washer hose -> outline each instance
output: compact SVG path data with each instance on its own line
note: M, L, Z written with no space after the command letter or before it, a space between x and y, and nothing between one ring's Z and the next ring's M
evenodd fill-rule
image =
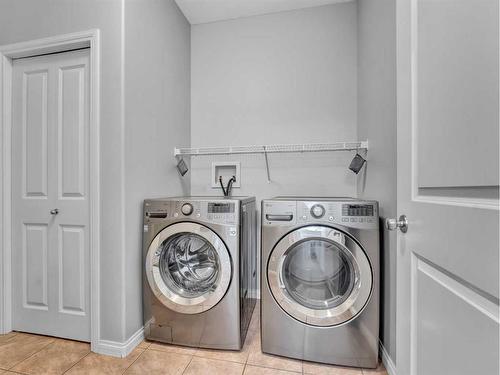
M230 195L230 194L232 187L233 182L237 181L236 180L235 176L231 176L233 177L228 181L228 184L226 188L226 196L229 197Z

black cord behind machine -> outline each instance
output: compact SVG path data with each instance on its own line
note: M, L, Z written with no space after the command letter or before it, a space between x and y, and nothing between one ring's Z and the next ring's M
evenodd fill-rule
M236 181L236 177L234 176L232 176L225 188L222 180L222 176L219 176L219 182L224 195L224 197L229 197L230 195L233 183Z

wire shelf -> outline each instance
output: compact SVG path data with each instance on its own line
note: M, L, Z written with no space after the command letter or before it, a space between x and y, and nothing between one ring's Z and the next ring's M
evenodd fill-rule
M300 144L264 145L242 146L199 147L197 148L174 148L174 156L188 156L217 155L246 154L288 153L299 152L322 152L339 151L368 150L368 141L357 141L353 142L322 143L314 144Z

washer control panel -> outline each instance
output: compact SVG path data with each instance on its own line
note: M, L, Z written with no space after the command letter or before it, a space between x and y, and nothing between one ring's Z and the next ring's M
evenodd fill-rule
M360 201L354 200L350 201L334 200L316 201L310 200L294 201L281 199L263 201L262 220L263 225L268 225L275 226L317 223L327 223L359 228L364 229L369 229L378 227L378 204L374 201Z
M239 206L235 201L204 201L191 200L187 201L181 200L146 200L144 206L144 216L147 221L158 219L168 219L172 220L187 218L191 220L216 223L221 224L236 224Z

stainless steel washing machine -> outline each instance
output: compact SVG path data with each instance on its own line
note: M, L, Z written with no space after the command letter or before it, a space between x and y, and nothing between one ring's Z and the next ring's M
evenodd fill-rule
M256 224L255 197L241 198L190 197L145 200L144 205L144 299L145 335L147 339L196 347L239 350L243 345L255 302L252 291L256 289Z
M365 201L348 198L321 198L280 197L262 201L261 267L261 322L262 350L267 353L323 363L370 368L375 368L378 362L379 306L379 240L378 203L374 201Z

